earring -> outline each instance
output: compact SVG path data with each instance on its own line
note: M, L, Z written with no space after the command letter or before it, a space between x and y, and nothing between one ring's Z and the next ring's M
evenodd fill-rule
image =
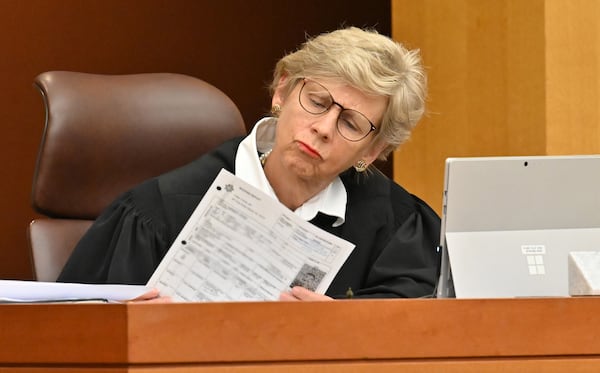
M355 170L358 172L363 172L367 169L368 165L365 161L361 159L354 165Z
M280 115L281 111L281 106L278 104L274 104L271 109L271 113L272 113L274 117L278 117Z

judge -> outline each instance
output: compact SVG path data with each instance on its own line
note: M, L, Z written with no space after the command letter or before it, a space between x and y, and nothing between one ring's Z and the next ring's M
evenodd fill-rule
M224 168L276 199L303 219L354 244L355 248L323 296L298 286L281 293L280 300L323 300L346 297L350 288L354 298L425 297L433 294L437 276L439 257L436 251L440 225L438 216L427 204L379 172L372 164L377 159L383 160L409 138L411 131L423 115L426 92L426 77L417 51L405 49L402 45L374 31L350 27L320 35L305 42L298 50L283 57L276 65L271 86L273 113L257 122L248 136L230 140L208 154L185 166L147 181L120 196L99 217L78 244L59 277L61 282L145 284L152 274L220 170Z

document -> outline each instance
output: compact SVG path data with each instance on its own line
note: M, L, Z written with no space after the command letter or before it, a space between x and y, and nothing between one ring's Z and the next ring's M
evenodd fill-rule
M229 172L222 169L152 276L146 286L158 288L162 295L171 296L174 301L240 301L277 300L281 292L298 285L321 294L325 292L335 276L352 251L354 245L303 220L283 205Z
M117 302L126 301L136 298L152 289L143 286L137 285L104 285L69 283L43 282L31 281L8 280L0 280L0 303L31 302L70 302L93 301Z

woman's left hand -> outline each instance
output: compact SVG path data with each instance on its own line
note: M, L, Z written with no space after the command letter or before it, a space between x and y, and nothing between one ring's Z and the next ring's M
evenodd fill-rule
M167 296L161 296L158 290L154 288L134 299L127 301L127 303L172 303L172 299Z
M303 287L295 286L290 291L281 293L279 299L281 301L322 301L333 300L333 298L322 294L318 294Z

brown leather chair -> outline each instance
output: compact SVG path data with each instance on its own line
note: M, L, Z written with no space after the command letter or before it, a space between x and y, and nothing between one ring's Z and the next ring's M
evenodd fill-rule
M225 140L246 133L242 117L235 104L222 92L210 84L193 77L177 74L159 73L127 75L101 75L61 71L45 72L35 78L35 84L44 99L46 114L45 128L39 150L32 186L32 205L35 211L47 216L31 221L28 232L34 276L39 281L55 281L77 242L104 208L121 193L144 180L182 165L209 151Z

